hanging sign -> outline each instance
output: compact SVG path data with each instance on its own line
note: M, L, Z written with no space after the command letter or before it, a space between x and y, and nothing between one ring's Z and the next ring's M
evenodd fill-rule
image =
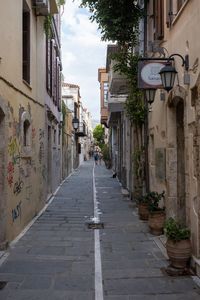
M167 60L144 59L143 61L143 59L138 62L138 88L143 89L156 89L163 88L160 75L159 73L162 68L166 65Z

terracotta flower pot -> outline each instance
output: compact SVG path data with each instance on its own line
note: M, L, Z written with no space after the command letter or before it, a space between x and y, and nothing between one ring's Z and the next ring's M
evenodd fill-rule
M150 230L151 233L155 235L161 235L163 232L164 223L165 219L165 212L163 211L153 211L155 212L150 212L149 215L148 223Z
M139 203L138 206L138 210L139 216L141 220L148 220L149 215L148 204L146 203Z
M177 241L175 241L168 239L166 243L166 247L167 253L171 262L171 264L174 268L183 269L187 266L187 261L188 263L190 256L191 258L191 243L189 239Z

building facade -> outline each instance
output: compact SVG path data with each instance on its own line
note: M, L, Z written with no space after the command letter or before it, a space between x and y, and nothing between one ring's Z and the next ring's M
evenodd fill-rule
M128 81L125 75L121 74L114 69L116 62L109 57L113 54L118 52L118 45L107 45L106 71L108 74L108 118L109 136L110 152L111 150L112 168L117 175L122 184L123 187L128 189L131 194L133 191L133 175L132 168L133 168L131 156L133 151L132 139L133 129L132 125L128 117L125 110L125 103L129 92Z
M93 138L92 135L92 127L91 114L87 109L83 107L81 100L80 92L80 88L78 85L66 83L62 83L62 95L63 103L67 109L66 118L68 126L68 142L64 141L62 143L68 144L71 148L70 152L72 157L72 164L70 156L66 156L66 152L70 153L69 152L68 148L64 146L63 149L63 156L68 157L65 163L67 169L67 164L72 166L70 170L76 169L84 161L89 159L89 155L90 147ZM72 128L73 121L76 118L78 122L77 129ZM67 138L65 135L64 139L66 140ZM69 139L71 139L71 146L69 140Z
M166 197L165 201L167 216L172 216L177 218L184 223L188 225L192 233L193 262L197 268L198 274L200 274L200 194L199 186L200 186L199 150L200 140L199 134L200 130L199 123L200 83L200 70L199 63L200 43L198 39L198 30L200 23L199 13L200 7L200 1L184 1L155 1L154 5L149 1L147 15L154 18L147 17L147 37L150 44L156 46L154 52L159 52L168 57L173 54L174 63L178 73L173 88L169 93L158 89L156 92L155 100L152 106L152 110L149 114L149 156L150 186L151 190L166 191ZM183 61L188 54L189 59L189 71L182 65Z
M59 10L55 0L47 1L48 5L44 7L37 6L37 1L25 0L13 1L9 0L1 3L0 16L2 25L0 29L1 42L0 47L0 133L1 140L0 147L0 243L1 250L7 246L7 245L43 207L47 198L47 172L48 158L46 154L48 149L47 140L47 133L45 117L47 95L46 82L46 35L44 31L44 26L45 16L47 13L58 14ZM52 84L55 84L54 79L52 79ZM55 189L55 184L54 186L51 190Z

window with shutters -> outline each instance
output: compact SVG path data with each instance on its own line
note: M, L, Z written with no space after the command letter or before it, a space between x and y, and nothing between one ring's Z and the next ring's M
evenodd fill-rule
M156 40L160 40L164 38L164 1L162 0L154 0L153 4L154 16L154 39Z
M23 2L23 6L22 23L22 64L23 62L22 69L22 74L23 80L29 84L30 84L30 12L27 4L24 0Z
M52 42L47 36L46 41L46 85L47 91L50 96L52 96Z
M103 82L103 96L104 104L103 102L104 107L107 107L108 105L108 95L109 83L107 82Z
M57 106L59 111L61 111L61 66L59 56L59 42L57 36L57 27L55 26L56 22L56 16L53 17L52 30L53 38L50 40L47 36L46 41L46 86L48 94L52 97L52 99L53 103Z

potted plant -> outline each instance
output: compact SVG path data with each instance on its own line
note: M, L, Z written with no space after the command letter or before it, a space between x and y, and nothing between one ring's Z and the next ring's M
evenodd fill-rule
M163 232L164 223L165 219L165 209L164 205L162 208L159 204L162 199L164 200L164 196L165 192L160 193L153 191L152 192L148 193L148 197L149 205L148 204L149 214L148 223L150 230L151 233L155 235L161 235Z
M138 213L141 220L148 220L149 214L149 208L148 210L149 205L149 201L147 195L142 196L138 197L136 201L138 206Z
M190 257L191 257L191 248L190 233L191 235L189 228L188 228L179 222L172 218L170 218L165 222L164 227L164 231L167 237L166 247L167 253L171 262L172 267L180 269L184 269L186 267Z

